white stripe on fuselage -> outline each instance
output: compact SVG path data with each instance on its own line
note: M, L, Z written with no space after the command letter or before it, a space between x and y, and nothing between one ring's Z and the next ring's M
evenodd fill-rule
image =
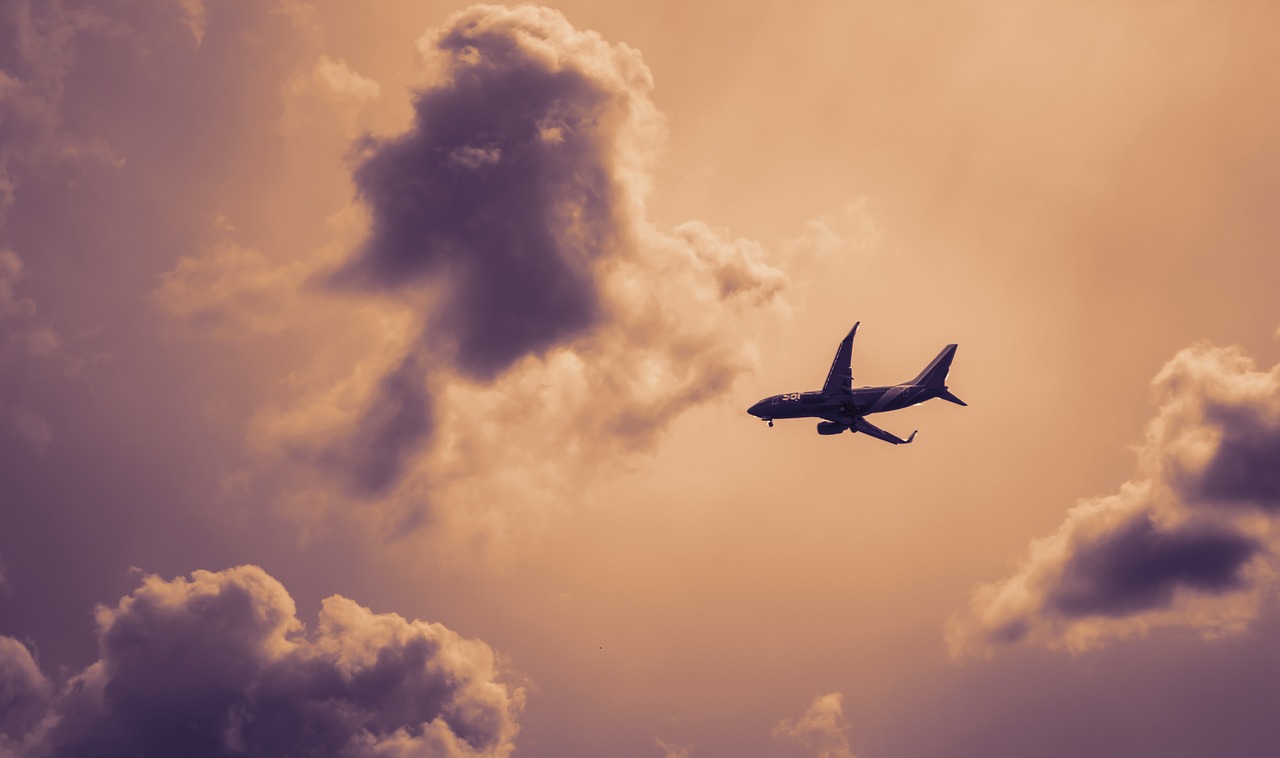
M907 387L895 386L887 389L866 412L870 413L880 412L904 391Z

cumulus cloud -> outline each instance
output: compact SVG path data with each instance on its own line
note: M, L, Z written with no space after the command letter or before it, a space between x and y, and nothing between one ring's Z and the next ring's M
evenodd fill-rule
M520 517L554 508L620 456L649 449L672 421L688 410L725 396L735 379L755 366L754 331L762 319L786 315L784 262L838 255L874 236L865 203L813 223L802 238L784 241L775 251L694 220L665 230L645 218L644 206L663 123L650 98L652 80L637 51L573 27L553 9L477 6L458 13L419 41L432 75L415 95L413 121L403 134L360 140L353 174L360 201L369 213L367 233L329 277L344 301L377 313L354 369L339 377L320 371L301 374L296 402L265 409L253 424L255 447L353 483L389 510L429 510L437 527L492 533L524 528ZM357 441L408 398L418 418L431 419L409 434L374 435L387 443L368 448L388 465L332 453L366 449ZM325 486L293 483L285 496L302 512L339 511ZM410 399L406 364L422 372Z
M557 11L526 6L513 9L479 6L454 15L426 46L442 70L440 79L416 94L413 127L397 137L365 139L354 175L358 191L373 215L369 238L336 278L368 287L394 289L437 278L447 284L430 322L432 338L448 337L456 366L469 377L488 380L520 358L583 334L603 317L597 282L597 262L620 253L627 244L635 204L626 197L635 191L620 172L620 151L637 151L658 123L649 99L650 77L637 52L573 28Z
M1159 408L1138 451L1138 473L1114 494L1080 501L1055 534L1033 543L1027 558L1011 578L975 589L970 611L951 621L948 641L954 654L991 651L997 645L1023 642L1080 651L1163 627L1186 629L1208 637L1241 631L1255 617L1264 592L1275 584L1276 520L1280 513L1280 365L1263 372L1242 350L1201 344L1180 351L1154 378L1153 389Z
M692 745L676 744L670 744L659 738L654 741L656 745L663 753L665 758L687 758L691 755Z
M845 733L849 727L843 716L842 693L833 692L817 697L801 716L782 720L775 728L773 734L775 738L788 740L814 751L815 758L854 758Z
M54 691L25 648L15 641L0 637L0 703L19 703L44 712L37 721L29 712L7 735L9 746L22 756L125 755L254 755L496 757L510 755L524 698L522 688L502 683L495 654L483 642L462 638L442 625L404 619L396 614L378 614L336 595L323 601L317 625L308 631L296 617L294 603L283 586L256 566L244 566L219 572L197 571L188 579L163 580L152 575L115 606L96 610L100 658Z

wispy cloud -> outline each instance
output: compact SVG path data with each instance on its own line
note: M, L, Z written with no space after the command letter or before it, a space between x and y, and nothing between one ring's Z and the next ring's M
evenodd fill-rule
M75 39L81 34L107 31L111 25L104 17L88 8L66 8L62 2L33 3L29 0L16 0L0 6L0 44L7 52L0 66L0 123L4 123L4 139L0 141L0 224L14 203L21 180L21 169L42 162L86 159L120 166L122 162L105 143L91 135L70 133L65 127L63 113L65 79L73 60Z
M817 697L799 717L782 719L775 728L773 734L775 738L788 740L814 751L815 758L854 758L845 733L849 727L843 716L843 695L837 691Z

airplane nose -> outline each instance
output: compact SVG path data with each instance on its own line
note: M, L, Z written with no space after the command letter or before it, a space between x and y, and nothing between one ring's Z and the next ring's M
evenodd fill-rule
M750 408L746 409L749 414L755 416L759 416L763 402L763 401L753 404Z

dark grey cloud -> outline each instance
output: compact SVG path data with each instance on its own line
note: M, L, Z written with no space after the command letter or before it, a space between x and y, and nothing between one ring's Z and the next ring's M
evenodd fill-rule
M195 571L191 579L162 580L152 576L114 607L97 609L100 658L50 696L44 679L21 645L0 637L0 697L47 704L46 718L11 741L20 756L124 756L147 755L220 756L506 756L512 751L524 690L500 682L493 653L483 642L464 639L440 625L374 613L338 595L324 601L317 626L308 630L296 619L294 603L282 586L258 567L244 566L220 572Z
M1197 345L1177 353L1152 382L1160 408L1148 426L1145 443L1139 450L1139 474L1112 495L1080 502L1053 536L1033 542L1028 558L1011 578L975 589L971 611L951 621L950 641L954 654L1024 641L1081 651L1114 639L1145 634L1155 627L1182 627L1210 636L1240 631L1256 617L1261 596L1275 582L1275 520L1280 504L1280 365L1263 372L1240 349Z
M595 263L625 245L631 191L619 171L622 131L635 128L633 109L647 97L648 78L624 70L626 50L574 29L555 11L525 7L510 9L480 6L457 15L445 24L432 43L443 73L414 96L414 122L406 133L390 138L367 138L358 146L357 189L372 215L370 235L336 280L374 288L395 289L431 281L443 285L442 300L430 319L429 334L452 347L457 368L473 378L489 379L524 355L541 351L585 332L602 318Z
M347 471L349 480L358 490L371 494L384 493L399 477L409 459L428 437L432 428L432 400L427 391L425 360L419 351L411 351L396 368L383 376L357 420L354 430L322 454L322 464Z
M1207 409L1207 415L1217 420L1222 432L1222 437L1212 458L1199 471L1179 471L1182 486L1201 503L1251 506L1272 513L1280 511L1280 422L1249 407L1212 407Z
M1256 540L1213 523L1203 524L1191 523L1173 528L1163 528L1155 524L1149 513L1141 513L1124 524L1101 535L1097 540L1077 545L1047 599L1049 607L1068 617L1084 617L1096 615L1119 617L1170 605L1176 588L1183 587L1203 592L1218 593L1241 588L1244 584L1243 568L1265 548Z

